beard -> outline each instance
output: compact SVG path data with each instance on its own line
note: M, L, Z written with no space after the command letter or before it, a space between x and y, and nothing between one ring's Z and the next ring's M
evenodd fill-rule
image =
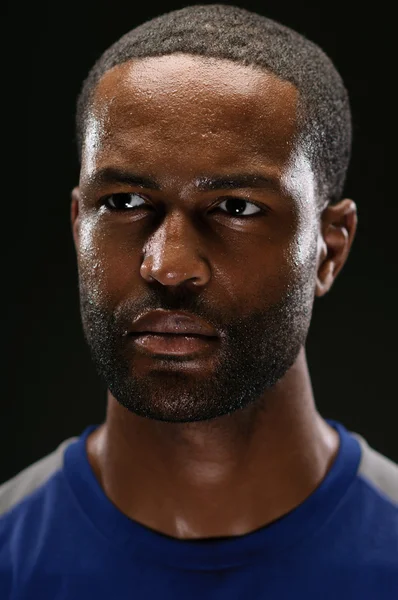
M80 301L83 329L96 370L118 403L136 415L154 420L179 423L211 420L250 407L255 410L264 408L264 393L275 386L294 363L306 339L311 318L314 298L314 277L313 260L294 282L290 282L278 302L270 303L264 297L264 310L252 312L249 316L239 314L228 320L209 311L198 294L182 288L171 290L161 286L149 289L145 300L127 300L111 310L98 299L102 296L80 278ZM184 310L209 322L222 334L219 349L214 352L212 377L200 375L198 371L186 371L180 366L185 357L171 355L165 359L169 368L156 368L156 357L153 368L142 377L134 368L134 350L126 332L137 314L158 308L166 310Z

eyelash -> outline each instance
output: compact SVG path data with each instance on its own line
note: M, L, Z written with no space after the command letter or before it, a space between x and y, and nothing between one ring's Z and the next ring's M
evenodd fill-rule
M267 211L266 207L259 205L244 198L231 196L229 197L224 197L220 204L229 200L241 201L247 204L254 206L259 209L259 212L253 214L247 215L233 215L229 214L226 210L221 209L223 213L233 218L237 218L246 219L260 216L264 215ZM108 204L110 198L119 196L125 196L136 195L141 199L145 201L145 198L138 194L132 193L115 193L102 198L101 203L103 205L111 212L127 212L137 210L144 208L145 205L135 207L131 208L117 208L113 207ZM212 210L218 209L220 205L218 205ZM151 206L147 204L147 207Z

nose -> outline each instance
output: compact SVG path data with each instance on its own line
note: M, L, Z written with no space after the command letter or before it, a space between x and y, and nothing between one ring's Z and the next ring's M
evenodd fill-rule
M180 214L169 214L147 242L144 251L144 258L140 268L140 275L148 282L156 281L165 286L178 286L187 283L195 287L205 286L208 282L211 275L209 263L201 254L201 246L200 235L187 218Z

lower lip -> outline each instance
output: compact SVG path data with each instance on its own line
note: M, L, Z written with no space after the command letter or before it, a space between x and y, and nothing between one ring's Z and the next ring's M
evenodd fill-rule
M196 355L208 352L213 349L218 338L202 336L201 337L180 335L164 334L139 334L132 336L135 344L147 353L179 356L190 355Z

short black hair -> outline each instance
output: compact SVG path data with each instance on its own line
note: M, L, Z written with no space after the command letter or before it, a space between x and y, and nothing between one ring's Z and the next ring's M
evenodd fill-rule
M341 199L351 152L352 123L348 94L341 78L332 62L318 46L297 32L269 18L236 6L220 4L207 5L193 5L161 15L141 24L124 35L104 52L93 66L84 82L77 101L76 130L79 159L81 159L86 120L91 104L95 87L104 73L113 67L132 59L182 53L229 60L248 66L260 67L295 85L299 93L298 123L300 140L314 172L318 186L317 195L320 208Z

